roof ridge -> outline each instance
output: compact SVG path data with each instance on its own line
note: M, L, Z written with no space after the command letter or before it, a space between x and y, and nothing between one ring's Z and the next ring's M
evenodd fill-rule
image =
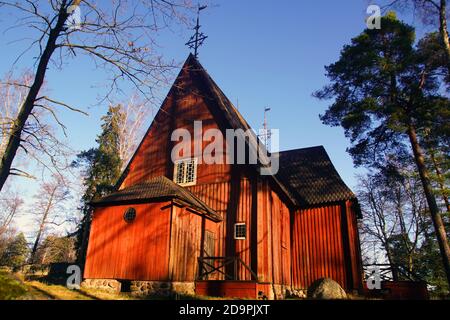
M279 151L279 153L283 153L290 152L306 150L311 149L322 149L326 150L324 146L322 145L317 145L315 146L305 147L293 149L290 149Z

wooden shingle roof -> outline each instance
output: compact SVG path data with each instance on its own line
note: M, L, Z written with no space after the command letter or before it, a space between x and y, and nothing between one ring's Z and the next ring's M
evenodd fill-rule
M145 182L133 185L112 193L99 199L95 199L90 203L94 206L101 206L125 203L142 202L150 202L170 200L178 200L186 204L195 210L205 214L212 220L217 221L222 221L222 217L190 191L187 189L175 183L166 177L161 176L149 180Z
M277 176L298 200L302 206L309 206L347 200L356 199L355 195L348 187L341 178L336 170L323 146L313 147L280 152L280 168Z

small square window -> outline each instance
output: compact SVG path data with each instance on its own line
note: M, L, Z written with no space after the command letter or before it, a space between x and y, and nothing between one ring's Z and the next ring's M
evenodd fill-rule
M183 186L196 185L197 165L197 158L191 158L189 159L185 159L176 161L174 167L174 182Z
M236 223L234 227L234 237L237 241L238 240L246 239L246 224L244 223Z

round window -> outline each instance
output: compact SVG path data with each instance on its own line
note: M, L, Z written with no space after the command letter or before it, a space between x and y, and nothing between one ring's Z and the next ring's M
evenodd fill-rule
M128 223L130 223L134 221L136 217L136 210L133 208L129 208L125 211L124 216L124 220Z

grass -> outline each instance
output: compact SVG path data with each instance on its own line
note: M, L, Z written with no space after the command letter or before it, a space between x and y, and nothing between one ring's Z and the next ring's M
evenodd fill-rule
M134 297L125 293L112 293L100 290L88 289L71 290L63 285L48 283L40 277L35 277L27 278L20 274L14 274L4 270L0 270L0 300L126 300L137 299Z
M16 299L23 296L27 293L27 287L18 279L6 271L0 269L0 300L9 300Z
M150 296L134 296L129 293L114 293L102 290L81 288L77 290L72 290L67 288L60 279L49 279L43 274L24 275L20 273L12 273L12 271L0 269L0 300L166 300L171 298L166 297ZM195 300L202 299L208 300L217 298L208 297L186 296L178 296L177 299L190 300Z

